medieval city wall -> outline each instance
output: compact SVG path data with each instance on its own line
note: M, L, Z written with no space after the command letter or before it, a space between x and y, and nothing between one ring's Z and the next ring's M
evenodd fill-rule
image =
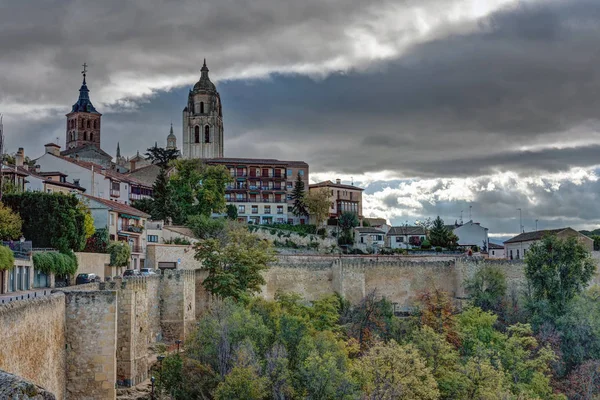
M196 278L195 271L187 270L165 270L162 279L160 308L161 306L161 327L164 341L174 342L176 340L184 340L192 330L195 322L196 313L195 288Z
M58 293L47 296L33 299L18 301L0 305L0 338L2 338L0 348L0 369L9 373L13 374L41 387L54 394L58 400L65 399L65 368L66 364L65 341L65 294Z
M422 257L351 257L314 256L281 256L264 275L266 283L262 288L262 296L267 299L273 299L277 291L298 293L310 301L335 292L339 293L353 303L357 303L367 294L373 291L379 296L388 298L400 312L414 308L418 294L424 290L434 288L446 291L452 296L459 299L465 297L463 281L485 265L497 265L506 273L508 287L520 290L524 284L523 263L518 261L481 259L476 257L455 258L430 256Z
M116 395L116 366L118 297L116 291L103 290L87 291L73 291L65 290L66 302L66 330L65 341L58 341L66 346L67 356L66 361L67 399L114 399Z

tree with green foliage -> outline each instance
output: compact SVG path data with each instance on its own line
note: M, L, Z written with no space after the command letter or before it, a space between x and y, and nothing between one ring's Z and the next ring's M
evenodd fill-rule
M341 214L338 220L338 226L341 231L338 240L339 244L354 244L354 228L358 226L359 222L358 218L356 214L351 212L345 212Z
M237 225L230 228L227 234L227 244L215 239L207 239L197 243L195 258L202 263L202 267L208 271L208 277L204 280L203 285L210 293L221 298L232 298L237 301L247 300L249 295L260 291L260 287L265 282L261 272L268 269L268 264L274 260L272 246L269 242L261 240L256 236L243 227Z
M172 219L174 209L172 189L169 183L165 168L161 168L157 177L153 185L153 199L149 208L147 204L142 206L147 210L139 209L146 212L150 211L151 216L153 220L161 220L167 222Z
M15 240L21 237L22 222L20 216L16 213L10 208L6 206L2 203L0 203L0 241L7 240Z
M11 249L6 246L0 245L0 272L11 268L14 266L14 255Z
M221 218L213 218L202 215L193 215L188 218L187 227L191 229L196 238L204 240L207 239L217 239L222 242L225 242L227 238L227 225L225 220Z
M400 400L425 399L437 400L440 394L437 383L430 369L415 347L411 344L401 346L393 340L386 343L379 343L370 348L368 352L357 361L354 372L361 383L361 387L366 399L396 399Z
M223 166L217 166L203 165L200 160L192 159L176 160L174 164L176 171L169 180L169 187L172 197L172 218L174 224L185 224L189 216L198 214L209 216L213 213L222 213L226 208L225 197L226 185L231 182L231 177L227 169Z
M151 215L151 217L154 212L154 207L155 203L154 199L150 198L144 198L140 199L134 200L131 202L131 206L136 209Z
M238 216L238 211L236 206L232 204L229 204L226 206L226 210L227 218L231 220L237 220Z
M320 188L312 191L306 196L305 201L306 206L309 213L314 219L316 227L319 227L325 222L329 215L329 210L331 206L329 189L324 188Z
M84 251L86 252L99 253L106 253L109 251L107 250L109 243L109 232L107 228L100 228L102 229L97 229L91 237L87 239L86 244Z
M438 215L437 218L433 221L432 226L430 230L428 238L432 246L436 247L438 246L443 247L447 247L449 244L449 234L448 230L444 224L444 222Z
M179 150L175 149L170 149L153 146L155 147L148 148L145 154L147 159L151 161L153 165L154 164L164 169L168 166L170 162L177 159L179 155Z
M215 400L229 400L233 399L246 400L260 400L264 399L268 392L268 382L267 378L259 376L254 368L250 367L235 367L216 388L215 395Z
M107 250L110 255L110 265L118 267L125 267L130 265L131 252L131 248L127 243L123 242L113 242L109 244Z
M22 231L25 238L32 241L35 247L45 247L58 249L61 253L67 253L71 251L81 251L86 245L86 213L81 209L79 199L73 195L67 195L59 193L25 192L14 195L7 195L3 197L4 204L20 215L22 222Z
M553 234L545 237L540 241L531 245L525 257L525 273L531 292L530 306L534 308L538 315L548 314L555 316L563 315L570 301L585 289L594 275L596 268L595 264L590 254L584 246L573 237L562 239Z
M309 215L308 209L305 201L306 195L304 182L299 173L297 175L293 190L291 194L291 199L293 200L293 204L292 213L297 217L304 217Z
M502 302L507 290L506 278L504 272L499 267L487 265L476 271L472 278L465 280L464 285L465 289L470 296L473 305L487 311L493 311L497 313L502 310Z
M299 360L297 372L297 377L295 390L304 398L324 400L329 399L351 399L355 398L357 386L350 373L348 356L343 342L339 341L331 331L317 332L314 336L304 335L298 347Z
M201 184L196 193L196 200L198 204L198 209L197 213L206 216L210 216L214 213L220 214L226 210L225 193L227 184L232 182L232 178L226 167L222 166L204 165L201 171Z

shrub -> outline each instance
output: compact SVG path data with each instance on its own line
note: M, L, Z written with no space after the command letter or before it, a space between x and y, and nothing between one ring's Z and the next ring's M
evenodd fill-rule
M122 242L112 242L108 247L108 251L110 254L110 265L120 267L128 266L130 261L131 251L130 247L126 244Z
M442 252L443 249L441 248L443 247L437 246L435 248L436 253L437 252Z
M264 224L259 226L266 228L273 228L282 230L289 231L301 234L301 233L305 234L316 234L317 230L316 225L307 224L305 225L294 225L285 223L283 224ZM273 231L272 234L276 234Z
M12 268L14 264L14 257L13 253L8 247L0 245L0 271L6 270Z
M104 228L100 228L102 229L97 229L95 233L91 237L87 239L86 245L84 251L88 252L97 253L106 253L109 241L109 234L108 229Z
M424 240L421 245L421 248L424 249L431 249L431 244L428 240Z
M175 238L167 240L163 243L167 244L184 245L191 245L191 242L185 238L175 237Z

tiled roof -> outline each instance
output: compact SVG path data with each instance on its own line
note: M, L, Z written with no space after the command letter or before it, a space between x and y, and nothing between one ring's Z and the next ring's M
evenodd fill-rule
M56 175L63 176L67 177L66 176L68 175L58 171L51 171L49 172L41 172L37 173L37 175L42 176L58 176Z
M362 191L365 189L354 186L342 184L338 184L328 180L329 181L325 181L314 184L309 185L309 188L332 187L339 188Z
M85 192L85 188L81 187L81 186L66 182L55 181L49 179L41 173L37 173L33 171L31 171L24 167L18 167L19 171L24 174L35 177L41 180L57 186L65 187L78 190ZM53 175L57 175L68 176L59 172L54 172Z
M163 228L164 230L168 230L187 237L195 238L196 237L191 229L184 226L170 226L164 225Z
M150 215L128 205L114 201L109 200L93 196L87 195L83 195L83 197L97 202L107 207L111 210L122 213L141 217L146 218L150 218Z
M378 229L370 227L357 227L359 228L355 228L355 230L362 234L367 234L371 233L376 234L384 234L386 233Z
M512 238L503 243L513 243L522 242L526 241L539 240L548 235L557 234L569 228L561 228L559 229L547 230L543 230L528 232L523 233Z
M257 159L245 158L214 158L210 159L206 159L205 162L209 164L213 163L226 164L265 164L280 165L284 166L288 164L288 162L274 159L263 159L255 158Z
M57 156L62 159L90 170L93 168L96 173L106 176L115 180L122 181L148 187L153 186L142 181L137 179L115 171L105 168L98 164L93 163L88 161L79 160L69 157Z
M72 154L76 154L82 151L87 150L92 150L107 158L108 159L112 160L112 156L100 148L93 144L90 144L79 147L71 148L72 149L67 149L61 152L61 155L66 156Z
M502 245L500 245L490 242L488 246L488 249L493 249L495 250L504 249L504 246Z
M406 227L402 226L394 226L396 227L391 227L388 233L387 234L388 236L395 235L425 235L425 230L420 226L410 226Z

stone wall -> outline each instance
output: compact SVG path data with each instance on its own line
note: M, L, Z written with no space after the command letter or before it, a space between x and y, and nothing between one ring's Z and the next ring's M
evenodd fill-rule
M177 340L184 340L193 328L196 314L195 309L196 304L194 299L196 278L195 271L175 270L165 270L162 278L161 291L161 326L164 340L170 342Z
M6 304L0 305L0 369L23 378L53 393L58 400L65 399L65 367L66 363L65 344L65 295L58 293L47 296L28 300L17 301Z
M20 377L4 372L0 370L0 399L32 400L56 400L56 397L50 392Z
M212 299L211 294L203 287L203 282L208 275L208 271L199 269L195 271L195 298L196 306L195 304L196 318L197 320L200 319L204 311L210 306Z
M91 291L71 291L65 290L66 302L66 333L67 367L66 371L68 399L94 399L103 400L116 398L116 360L117 338L117 292L105 290Z
M75 276L80 273L93 273L100 277L103 282L105 277L110 276L110 269L108 272L106 268L110 262L110 255L102 253L91 253L77 252L75 254L77 258L78 264L78 268ZM107 276L107 272L109 273Z
M365 295L372 291L389 299L399 311L406 311L413 307L420 292L433 287L449 292L452 296L458 299L465 297L463 282L465 278L470 277L480 268L485 265L498 265L505 271L509 288L520 289L524 283L523 264L515 261L501 260L484 260L476 257L452 258L443 256L409 257L358 257L304 256L281 256L264 275L266 283L262 288L262 297L269 299L273 299L277 291L298 293L310 301L335 292L339 293L353 303L360 301Z
M261 239L265 239L274 242L276 241L284 243L289 240L300 246L310 246L314 243L319 243L319 251L328 252L331 250L332 246L337 246L337 242L335 238L327 237L323 239L321 236L309 234L305 235L301 235L297 233L285 230L267 227L255 226L252 232Z
M158 269L161 262L162 263L168 263L174 265L178 269L194 270L200 267L200 262L194 259L195 252L192 245L154 244L148 244L146 249L147 249L145 265L147 268Z

